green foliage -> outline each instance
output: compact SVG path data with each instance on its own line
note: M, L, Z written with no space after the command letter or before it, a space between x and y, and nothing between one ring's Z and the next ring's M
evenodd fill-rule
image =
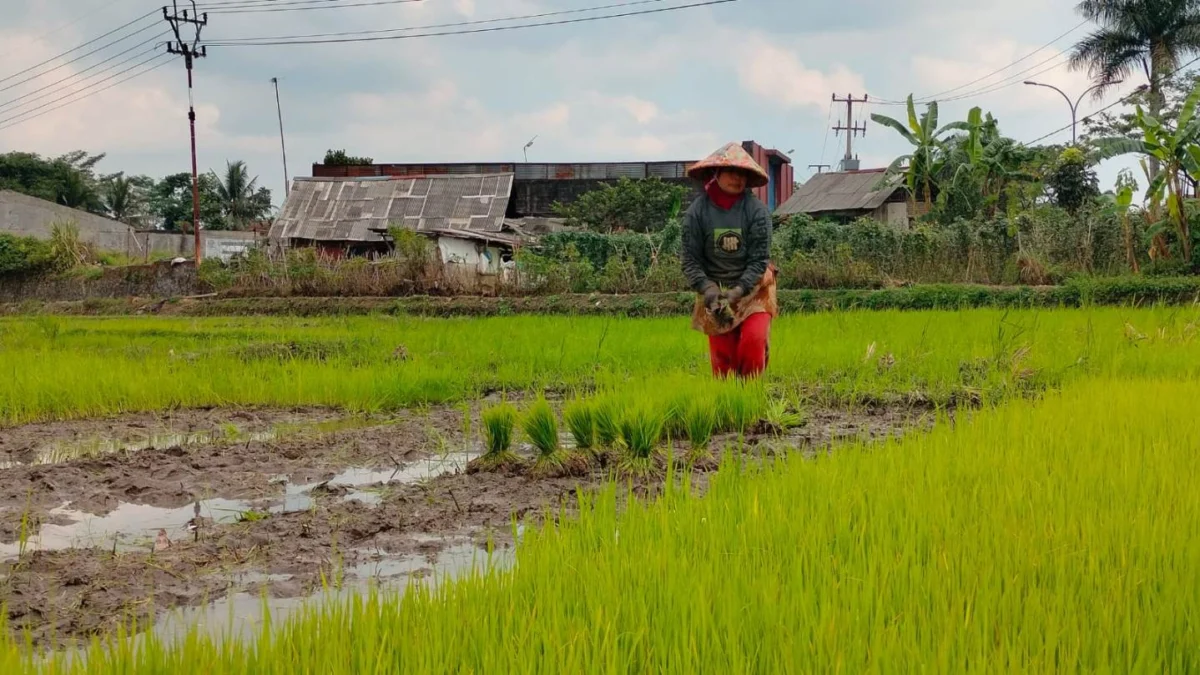
M105 210L100 196L99 179L94 173L95 165L105 158L105 154L93 155L83 151L74 151L55 158L45 158L33 153L14 152L0 155L0 188L15 191L66 206L94 213L103 214Z
M19 237L6 233L0 233L0 278L27 277L50 271L53 267L53 253L48 242L26 237Z
M701 450L707 448L717 427L719 420L719 414L716 403L710 400L694 399L685 410L683 419L686 436L693 450Z
M526 411L521 423L523 432L539 453L539 459L546 460L555 457L560 451L560 446L558 434L558 423L554 411L545 399L539 397Z
M575 400L564 409L564 421L570 432L579 450L591 450L596 444L596 435L595 404L588 400Z
M689 192L689 188L653 177L645 179L620 178L615 184L606 184L586 193L570 204L554 203L553 208L556 214L566 219L569 226L583 227L593 232L608 234L625 231L645 233L659 231L678 218L683 200Z
M482 413L482 422L485 440L485 455L493 458L502 456L510 451L513 438L513 433L518 416L516 409L509 404L503 403L489 408Z
M639 472L650 468L647 463L652 459L662 436L664 420L660 411L644 403L631 406L626 412L621 422L621 438L626 457L626 468Z
M216 197L219 201L222 218L221 225L228 229L241 230L266 217L272 209L270 189L257 186L257 177L251 178L244 161L227 161L224 176L217 176L215 172L209 172L209 180ZM211 226L207 229L221 229Z
M1078 148L1070 147L1062 152L1056 164L1045 180L1047 190L1056 205L1072 214L1076 213L1087 204L1099 196L1099 182L1095 171L1091 168L1084 152Z
M362 157L350 156L346 154L345 150L333 150L331 149L326 152L323 162L325 166L344 166L369 165L373 163L373 159L369 157Z
M193 217L193 187L191 173L182 172L166 176L155 185L149 196L152 213L156 216L158 228L169 231L191 232ZM224 218L222 202L218 189L218 181L210 172L197 177L200 196L200 221L202 229L215 230L230 229Z

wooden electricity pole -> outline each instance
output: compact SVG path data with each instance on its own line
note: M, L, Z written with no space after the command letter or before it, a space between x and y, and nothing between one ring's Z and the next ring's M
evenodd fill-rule
M194 252L195 262L198 268L202 259L202 249L200 229L200 201L196 144L194 100L193 95L193 67L195 58L206 58L206 48L199 45L201 29L207 24L207 13L200 15L193 0L191 14L186 8L180 13L177 0L173 0L174 13L169 15L167 7L163 6L163 17L170 25L176 40L167 44L168 53L183 56L187 73L189 106L188 115L190 130L193 205L193 214L192 225L194 237ZM181 27L191 25L194 31L193 38L190 42L182 37Z

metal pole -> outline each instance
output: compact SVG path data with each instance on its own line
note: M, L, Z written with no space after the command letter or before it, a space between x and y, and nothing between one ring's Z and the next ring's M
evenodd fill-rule
M198 168L196 144L195 122L196 118L193 102L192 82L192 57L190 53L185 55L185 62L188 76L189 110L188 114L190 126L191 154L193 191L193 211L194 257L197 268L200 266L202 258L200 227L200 201L198 177Z
M288 172L286 156L286 148L285 144L280 101L279 95L278 82L277 78L273 77L270 81L274 84L281 140L281 145L283 161L283 166L285 178L285 197L290 194L290 180L288 176Z

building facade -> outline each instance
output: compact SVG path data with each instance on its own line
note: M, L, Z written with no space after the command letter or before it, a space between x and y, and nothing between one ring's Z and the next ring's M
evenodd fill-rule
M557 201L568 205L584 194L603 185L615 183L621 178L644 179L653 177L692 188L687 202L699 195L699 187L687 175L687 170L696 160L682 161L581 163L395 163L360 165L338 165L312 164L313 178L398 177L486 174L513 174L514 179L506 216L510 218L551 217L555 215L551 206ZM744 141L742 146L768 173L769 185L754 190L754 194L773 211L792 196L794 175L790 159L778 150L768 149L753 141Z

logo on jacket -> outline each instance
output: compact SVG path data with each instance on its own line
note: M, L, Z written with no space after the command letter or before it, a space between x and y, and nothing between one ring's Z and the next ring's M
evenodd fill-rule
M732 230L726 230L724 231L719 231L715 233L717 247L721 250L727 253L735 253L742 248L742 237L739 232Z

